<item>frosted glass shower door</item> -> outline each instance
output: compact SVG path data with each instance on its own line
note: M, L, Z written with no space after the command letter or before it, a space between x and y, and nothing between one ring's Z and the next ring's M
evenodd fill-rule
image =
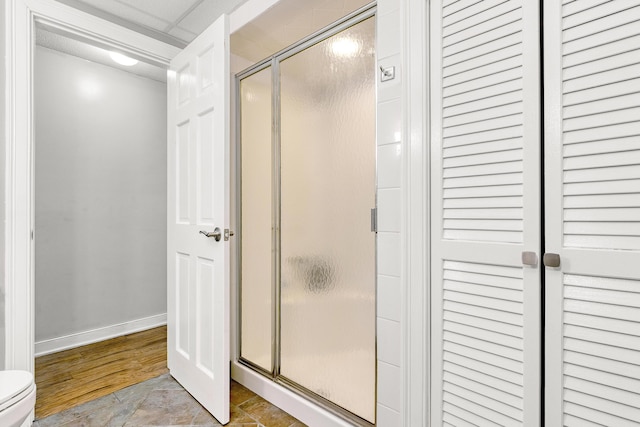
M369 18L280 62L281 128L281 257L281 338L280 375L373 423L375 417L375 234L371 231L370 211L375 205L375 18Z
M272 155L271 124L272 89L271 66L240 80L241 133L241 174L240 178L241 196L240 211L241 261L240 280L241 339L240 354L243 359L269 372L273 371L273 331L274 327L273 280L273 257L272 244L273 238L272 191Z

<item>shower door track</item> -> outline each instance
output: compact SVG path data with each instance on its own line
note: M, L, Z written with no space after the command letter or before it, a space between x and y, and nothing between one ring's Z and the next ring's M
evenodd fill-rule
M236 227L238 234L236 249L237 298L236 311L238 362L291 391L301 395L327 411L357 426L370 427L375 425L282 375L280 371L281 352L280 329L281 299L280 291L281 277L281 264L280 229L281 223L280 202L281 198L280 165L280 94L279 63L338 33L362 22L376 15L376 1L366 5L284 49L258 62L235 75L236 117L236 219ZM272 153L273 167L272 172L273 194L272 200L274 224L274 231L272 238L273 255L272 260L274 271L272 277L272 289L274 301L273 314L271 321L274 340L272 344L272 365L270 371L246 359L241 356L242 290L240 284L242 280L242 218L241 189L242 173L241 150L241 125L240 84L241 80L266 69L271 67L272 79Z

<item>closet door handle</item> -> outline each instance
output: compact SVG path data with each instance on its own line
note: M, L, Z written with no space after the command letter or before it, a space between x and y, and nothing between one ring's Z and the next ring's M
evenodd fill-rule
M560 256L559 254L551 253L545 253L543 257L543 264L547 267L553 268L557 268L560 267L561 261Z
M530 266L535 267L538 265L538 257L536 253L535 252L527 251L523 251L522 254L522 264L526 266Z

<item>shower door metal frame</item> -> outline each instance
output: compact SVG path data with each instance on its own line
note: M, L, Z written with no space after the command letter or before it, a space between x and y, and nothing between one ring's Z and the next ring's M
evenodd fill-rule
M236 288L237 294L236 327L237 358L238 362L256 371L277 383L308 398L326 410L359 426L369 427L373 425L369 422L299 384L281 375L280 370L281 344L280 325L281 303L280 299L281 281L281 243L280 239L281 221L281 185L280 162L281 147L280 122L280 81L279 63L341 32L366 20L376 16L376 3L372 2L347 15L339 20L321 29L290 46L258 62L235 75L236 116L235 125L236 181L235 202L237 239L236 250ZM272 273L271 282L273 299L272 320L272 364L271 372L242 357L242 233L242 145L241 124L242 112L240 84L242 80L271 67L272 92L271 113L272 192ZM377 207L377 189L375 203ZM373 328L377 328L375 320ZM377 396L376 389L373 396Z

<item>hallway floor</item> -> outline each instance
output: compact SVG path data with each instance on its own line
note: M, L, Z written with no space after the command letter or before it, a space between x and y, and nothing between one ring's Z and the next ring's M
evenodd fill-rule
M132 427L147 426L198 427L222 425L214 418L168 374L160 376L126 388L89 402L34 422L33 427ZM232 380L231 391L231 418L228 427L305 427L305 425L286 413Z

